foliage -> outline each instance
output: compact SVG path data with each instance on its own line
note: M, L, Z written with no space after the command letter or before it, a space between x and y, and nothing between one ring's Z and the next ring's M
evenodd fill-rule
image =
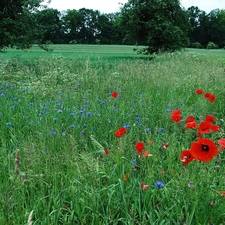
M90 56L94 46L87 45L87 55L72 54L67 59L55 54L22 61L15 58L0 59L1 90L0 95L1 102L0 109L1 122L0 149L1 178L0 187L0 224L133 224L224 224L225 189L223 163L224 159L224 151L206 163L194 161L189 165L183 165L180 159L181 151L190 147L190 143L196 140L197 130L185 130L185 120L191 113L199 124L209 113L215 116L215 124L220 125L220 131L209 135L214 141L224 137L224 117L225 113L224 94L224 58L214 57L187 52L181 53L162 54L151 61L134 58L127 60L117 58L116 63L109 65L105 58L99 56L97 63ZM211 103L194 92L200 88L216 95L216 102ZM175 110L180 110L182 116L178 125L171 121L171 112ZM127 132L118 139L114 133L125 125ZM145 157L137 154L137 148L140 152L140 146L150 153ZM108 47L108 57L115 48ZM120 46L122 51L126 46ZM108 149L107 153L102 149Z
M193 42L195 43L191 43L190 47L193 48L199 48L199 49L203 48L201 44L198 42Z
M14 1L2 0L0 8L0 50L7 47L16 47L21 49L30 48L36 36L39 36L38 32L34 18L34 13L38 8L43 0L18 0Z
M210 42L209 42L206 47L208 49L218 49L218 45L214 44L216 43Z
M120 26L124 27L124 31L126 35L126 40L130 41L139 45L148 46L143 50L147 53L162 52L169 52L181 49L181 47L187 46L188 42L187 35L188 22L185 13L180 6L180 2L176 0L154 1L147 0L143 1L139 0L129 0L128 3L125 3L122 9L121 13Z

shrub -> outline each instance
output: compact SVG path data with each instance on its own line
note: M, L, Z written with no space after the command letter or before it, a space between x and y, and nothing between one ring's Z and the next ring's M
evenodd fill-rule
M218 49L218 45L213 42L208 42L207 46L205 47L208 49Z
M199 49L203 48L201 44L199 42L195 42L190 44L192 45L189 47L194 48L199 48Z

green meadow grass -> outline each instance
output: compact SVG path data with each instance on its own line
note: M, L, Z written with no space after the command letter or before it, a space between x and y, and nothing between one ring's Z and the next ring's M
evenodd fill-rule
M225 190L224 169L225 156L223 151L211 161L206 163L201 163L196 160L184 166L180 160L181 151L190 148L191 143L197 139L197 130L185 130L185 119L192 114L198 123L204 120L205 116L211 114L215 116L215 124L220 126L220 131L204 136L215 141L224 137L225 93L224 87L225 79L224 67L225 59L221 57L215 57L186 52L162 55L150 61L135 57L133 53L128 52L133 48L128 46L112 48L109 54L110 46L106 52L93 46L79 46L79 53L69 52L56 45L53 53L27 52L17 60L15 51L6 52L0 62L1 87L0 91L1 147L0 163L1 167L0 202L0 224L47 224L94 224L128 224L133 225L144 224L225 224L225 197L218 192ZM153 155L148 157L138 157L135 147L136 142L143 142L146 149ZM194 91L199 88L216 95L216 103L211 103ZM176 124L171 119L171 110L180 109L183 117L180 123ZM123 126L127 126L127 132L122 138L117 138L114 133ZM160 189L153 185L160 180L165 185ZM112 98L111 93L116 91L120 94L117 98ZM150 187L143 191L142 182ZM167 148L161 148L164 143L168 144ZM109 149L109 154L105 154L104 149ZM112 54L115 60L109 61ZM148 145L151 139L153 145Z

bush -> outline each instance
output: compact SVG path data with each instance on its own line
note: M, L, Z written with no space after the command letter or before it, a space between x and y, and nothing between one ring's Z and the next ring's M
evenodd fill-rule
M192 45L189 47L194 48L199 48L199 49L203 48L201 44L199 42L195 42L190 44Z
M218 45L213 42L208 42L207 47L205 48L210 49L218 49Z

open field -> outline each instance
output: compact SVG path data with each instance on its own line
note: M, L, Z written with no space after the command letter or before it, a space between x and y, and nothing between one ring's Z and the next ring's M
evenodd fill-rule
M0 117L1 121L0 150L1 181L0 186L0 224L70 225L74 224L113 225L150 225L169 224L196 225L225 224L225 177L224 166L225 154L222 150L221 142L225 137L225 86L224 57L219 57L223 50L211 55L194 50L158 56L151 60L146 60L132 52L133 46L75 46L53 46L55 51L47 53L35 48L24 53L12 50L0 56ZM191 149L196 154L193 161L186 165L181 162L191 158L180 158L182 150ZM194 116L198 128L186 129L188 116ZM205 129L198 127L210 116L211 120ZM176 114L176 122L171 118L173 110L180 110L181 116ZM205 93L215 94L216 99L204 98ZM197 94L196 89L202 89L204 94ZM125 129L125 134L118 132L121 128Z

